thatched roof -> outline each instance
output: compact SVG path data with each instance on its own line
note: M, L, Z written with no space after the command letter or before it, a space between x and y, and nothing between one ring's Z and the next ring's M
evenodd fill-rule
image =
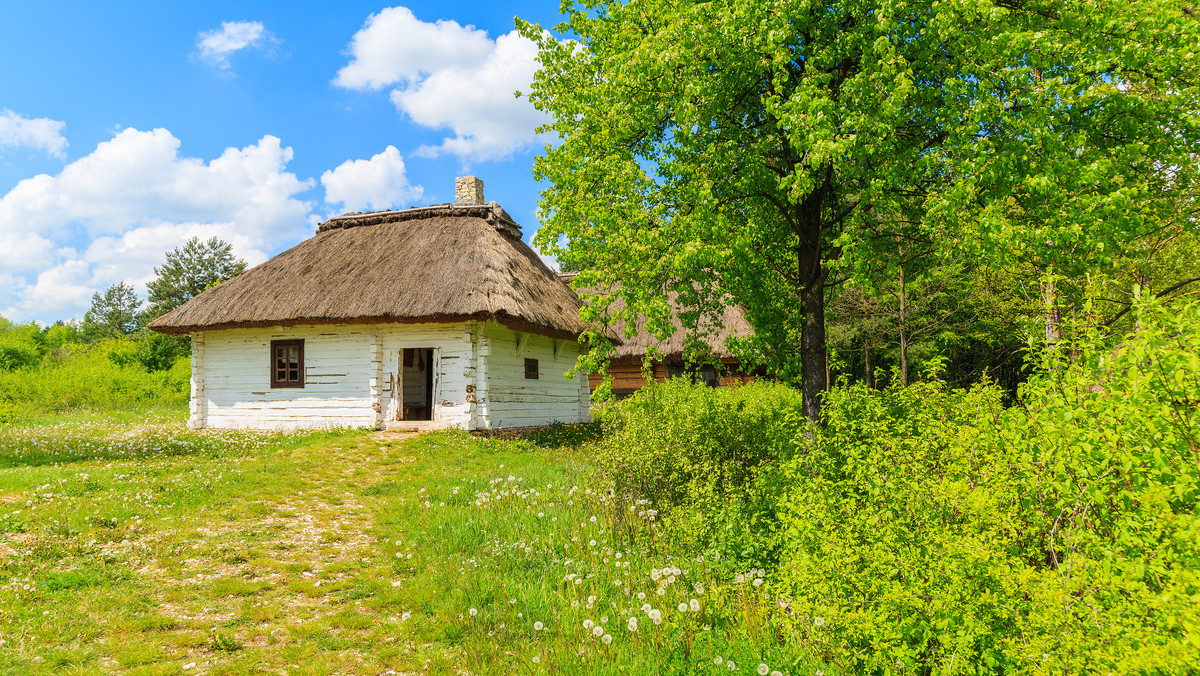
M668 299L673 311L671 317L673 332L666 340L661 340L646 329L646 317L639 315L634 327L634 335L630 338L626 332L627 322L614 318L607 327L610 333L620 337L622 342L616 345L612 361L640 361L652 347L657 348L656 358L669 361L682 358L687 335L678 316L677 292L670 292ZM725 307L717 327L702 321L702 327L712 330L702 335L702 342L708 346L710 356L720 359L734 358L726 346L726 339L732 337L746 337L754 334L754 330L740 306ZM620 294L616 294L608 309L612 316L625 310L625 303ZM558 276L569 284L574 277L575 273L562 273ZM585 288L578 290L581 296L589 296L589 290Z
M208 290L149 324L149 328L164 333L184 333L225 328L305 324L455 321L473 319L493 320L518 330L574 339L586 329L578 315L580 300L522 240L519 227L498 204L438 205L437 206L339 216L321 225L313 237L238 276Z

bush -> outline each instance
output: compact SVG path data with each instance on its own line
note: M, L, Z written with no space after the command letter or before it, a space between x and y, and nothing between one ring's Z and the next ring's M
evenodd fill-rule
M600 414L604 431L595 462L601 477L621 499L646 500L676 527L672 529L689 546L707 548L753 565L769 565L774 558L774 498L779 492L773 479L781 462L790 455L792 438L802 416L800 392L781 384L761 382L735 388L711 388L677 379L645 388Z
M828 427L814 439L796 435L797 454L787 466L782 575L803 636L853 672L873 673L1080 673L1183 672L1200 668L1200 520L1197 510L1200 433L1200 304L1167 312L1149 305L1142 308L1142 330L1111 350L1095 333L1076 346L1076 362L1064 365L1060 355L1047 356L1044 373L1023 387L1020 408L1003 409L995 389L948 390L931 383L878 393L857 387L832 391L825 402Z
M13 325L6 320L0 327L0 372L17 370L30 367L38 363L42 356L43 346L39 329L35 324Z

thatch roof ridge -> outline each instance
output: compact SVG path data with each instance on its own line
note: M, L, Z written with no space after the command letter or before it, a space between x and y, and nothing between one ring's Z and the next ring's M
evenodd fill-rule
M498 204L482 205L438 205L407 210L344 215L325 222L312 237L236 277L210 289L151 323L148 327L167 334L240 327L309 324L494 320L518 330L574 339L587 328L579 319L580 300L521 238L519 228Z
M370 212L351 212L334 217L319 225L317 233L334 229L376 225L387 223L446 217L467 217L483 219L505 234L521 238L521 228L497 202L493 201L487 204L459 205L448 203L398 210L386 210Z

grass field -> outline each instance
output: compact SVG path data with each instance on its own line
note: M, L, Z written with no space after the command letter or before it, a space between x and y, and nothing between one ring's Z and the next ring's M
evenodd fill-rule
M186 431L179 410L165 409L152 414L46 419L19 427L0 427L0 673L288 674L481 674L834 673L807 656L821 654L820 618L799 618L776 596L767 571L742 571L675 547L650 504L627 503L590 483L587 455L574 447L583 435L567 430L531 441L492 441L455 433L403 436L353 431L283 435Z

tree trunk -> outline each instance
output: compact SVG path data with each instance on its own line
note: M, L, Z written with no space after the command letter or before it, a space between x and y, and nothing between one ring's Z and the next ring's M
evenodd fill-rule
M873 366L871 358L871 346L869 337L865 337L864 342L865 372L865 378L866 386L870 389L875 389L873 374Z
M825 273L822 269L805 287L801 293L803 319L801 341L801 366L803 405L805 415L808 420L816 424L820 424L821 416L821 397L827 386L825 366L827 348L826 343L824 305L824 285Z
M1060 331L1059 327L1061 320L1061 313L1058 302L1058 295L1055 286L1054 281L1051 280L1046 283L1044 292L1045 314L1045 337L1047 345L1052 347L1057 344L1060 336Z
M907 387L909 383L908 350L908 339L906 323L906 286L904 266L902 262L899 267L899 319L900 341L900 378L902 387Z

